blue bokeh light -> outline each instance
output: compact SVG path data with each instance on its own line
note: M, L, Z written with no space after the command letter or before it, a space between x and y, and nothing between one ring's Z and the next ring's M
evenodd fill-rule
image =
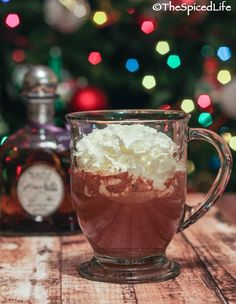
M220 46L217 52L217 56L223 61L226 61L230 59L231 57L231 51L229 47L225 46L221 46L221 48Z
M137 59L133 58L129 58L126 62L125 66L128 71L134 73L132 72L136 72L139 68L139 61L138 63Z
M210 158L209 165L210 168L214 170L218 170L219 169L221 164L220 160L218 156L212 156L214 157Z
M12 0L1 0L1 2L6 3L10 2Z

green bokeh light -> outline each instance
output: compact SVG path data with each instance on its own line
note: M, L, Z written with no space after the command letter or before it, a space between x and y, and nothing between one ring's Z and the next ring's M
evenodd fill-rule
M211 57L215 55L215 53L214 48L210 45L204 45L201 50L201 55L206 58L209 57Z
M210 113L204 112L202 113L201 113L198 119L198 121L201 125L205 127L209 127L212 123L212 117Z
M2 176L4 180L8 180L7 170L5 169L3 170L2 171Z
M168 58L167 63L170 68L175 69L181 65L181 61L179 56L177 55L170 55Z

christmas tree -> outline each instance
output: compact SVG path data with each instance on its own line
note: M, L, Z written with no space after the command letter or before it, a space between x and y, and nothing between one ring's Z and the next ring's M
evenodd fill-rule
M54 70L61 82L58 89L60 96L56 102L57 122L60 125L64 124L64 116L67 112L84 110L129 108L180 109L192 115L189 126L207 128L220 134L228 143L234 156L236 149L236 108L234 98L236 91L236 83L234 72L236 63L234 56L236 50L234 29L236 14L236 7L232 0L226 1L232 11L192 11L189 15L185 12L169 11L155 11L153 7L154 1L131 0L125 1L106 0L98 1L76 0L34 0L28 1L0 0L1 37L0 51L1 69L0 78L1 108L0 131L3 142L7 135L23 125L25 121L25 105L20 95L23 76L30 64L47 64ZM220 165L220 161L215 150L207 145L192 142L189 146L188 166L189 180L189 188L195 191L205 191L210 187ZM172 5L209 5L209 0L172 0ZM234 168L227 190L234 191L236 184L236 171ZM214 1L219 6L221 1Z

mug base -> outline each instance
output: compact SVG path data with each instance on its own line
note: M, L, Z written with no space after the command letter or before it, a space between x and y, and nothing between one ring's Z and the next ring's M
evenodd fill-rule
M113 283L138 283L155 282L159 282L174 278L180 274L180 265L173 261L169 260L164 256L139 258L131 259L123 259L111 257L99 256L94 256L91 261L81 264L78 268L81 277L94 281L108 282Z

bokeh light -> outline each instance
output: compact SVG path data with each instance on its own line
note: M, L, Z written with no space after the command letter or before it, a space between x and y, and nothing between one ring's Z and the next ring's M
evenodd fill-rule
M15 62L19 63L24 61L25 59L25 54L24 50L14 50L12 54L12 58Z
M11 28L15 28L16 27L20 24L20 20L18 14L12 13L10 14L8 14L6 18L6 22L5 20L7 26Z
M181 64L181 61L179 56L177 55L170 55L167 60L167 63L170 68L174 69L178 68Z
M231 57L231 51L229 47L225 46L221 46L221 48L220 46L217 52L217 56L223 61L226 61L230 59Z
M22 166L18 165L16 168L16 175L19 176L21 174L22 170Z
M195 106L193 100L189 99L184 99L181 104L181 108L184 112L188 113L192 112L195 108Z
M129 12L127 13L131 15L135 13L135 9L134 8L130 8L126 11Z
M150 34L154 31L156 27L155 22L150 20L145 20L147 21L143 21L141 25L141 30L146 34Z
M232 137L232 134L229 132L225 132L221 134L221 137L228 143L229 143Z
M187 162L187 172L188 174L192 174L195 170L195 165L193 161L189 160Z
M205 127L209 127L212 123L212 118L211 114L207 112L204 112L200 114L198 120L198 121L201 125Z
M181 0L181 4L182 3L189 5L193 4L195 1L196 0Z
M94 23L98 25L103 25L107 22L108 18L106 13L103 11L98 11L94 13L93 18Z
M159 54L163 55L167 54L170 50L170 47L168 42L166 41L159 41L156 45L155 49Z
M132 73L137 71L139 68L139 63L137 59L133 58L129 58L126 62L125 66L128 71Z
M225 125L222 126L222 128L221 126L219 130L220 134L225 132L229 132L229 127Z
M142 84L145 88L149 90L155 87L156 85L156 81L154 76L150 75L146 75L146 77L145 75L142 81Z
M164 104L160 106L159 109L164 110L170 110L171 108L172 107L168 104Z
M12 0L2 0L0 1L4 3L8 3Z
M88 60L91 64L96 65L102 61L102 58L100 52L99 52L94 51L90 53L88 57Z
M218 170L220 167L221 161L220 163L220 158L218 156L214 156L210 158L209 163L209 167L214 170Z
M220 70L218 73L217 78L220 83L224 85L230 82L232 78L231 75L230 71L226 70Z
M71 107L72 111L76 111L80 110L85 111L95 110L99 110L103 109L107 107L107 97L101 89L93 87L84 87L86 88L82 88L75 92L72 103Z
M200 107L204 109L210 106L211 104L211 100L209 95L203 94L204 95L200 95L198 98L197 103Z
M6 140L7 140L8 136L4 136L1 140L0 142L0 146L3 145Z
M235 151L236 151L236 136L232 136L234 137L231 137L229 144L230 148Z
M204 45L201 50L201 55L206 58L214 56L215 52L214 53L214 48L210 45Z

